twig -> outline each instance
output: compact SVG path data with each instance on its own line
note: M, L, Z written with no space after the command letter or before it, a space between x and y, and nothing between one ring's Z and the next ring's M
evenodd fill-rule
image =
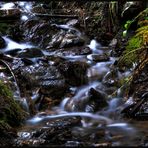
M41 17L45 19L52 18L73 18L77 19L79 17L76 15L63 15L49 14L43 14L35 13L34 15L38 16L36 17Z
M0 59L0 62L4 64L9 70L14 79L15 83L16 83L16 87L19 94L19 98L21 98L20 91L16 78L11 68L7 62L3 60Z

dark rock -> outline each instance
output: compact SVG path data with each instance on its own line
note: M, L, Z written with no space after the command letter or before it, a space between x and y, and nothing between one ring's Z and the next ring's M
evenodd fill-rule
M134 2L126 2L123 7L121 15L121 20L124 22L128 20L130 20L137 16L142 10L144 10L145 7L146 9L146 2L142 1L136 1Z
M88 58L88 59L93 61L98 62L108 61L109 60L109 56L106 54L98 55L100 54L93 54L86 57Z
M15 19L20 18L20 14L21 14L20 10L17 8L12 8L10 9L0 9L0 15L1 19L5 19L4 18L8 19L12 19L17 18Z
M85 47L81 46L83 47L72 47L68 48L56 49L55 54L55 55L62 56L76 56L79 55L77 56L82 55L87 55L92 53L91 49L89 47Z
M22 51L22 49L18 48L11 50L7 50L4 52L6 55L17 56L20 51Z
M86 77L87 68L89 67L88 64L87 64L84 62L78 62L80 61L73 62L68 61L64 62L58 65L58 69L60 70L61 74L63 74L66 80L66 84L67 83L73 86L79 86L86 83L87 81L87 75Z
M62 30L63 31L61 31L53 36L51 41L47 47L47 49L54 48L65 48L75 46L80 46L84 44L84 39L74 34L70 33L68 33Z
M73 34L66 34L63 39L60 45L60 48L69 47L76 46L80 46L84 44L84 39L77 36Z
M77 98L73 97L68 100L65 106L65 110L70 111L74 111L95 112L100 110L108 105L107 100L107 95L103 92L99 90L93 89L95 88L90 88L89 90L80 96L79 97L81 98Z
M58 32L59 31L56 27L52 26L51 25L49 22L36 20L28 20L27 22L22 25L22 29L26 31L24 33L23 35L25 36L25 40L31 42L32 42L38 46L42 48L46 48L51 40L52 36Z
M69 139L73 139L74 141L74 138L72 134L72 130L71 129L76 126L80 126L81 125L80 118L78 117L71 117L65 118L59 119L52 121L48 121L46 124L46 128L39 127L35 129L35 128L32 127L30 131L26 133L31 136L26 137L28 138L23 137L23 134L27 132L25 131L19 131L18 134L20 135L16 140L16 146L36 146L46 146L50 145L59 146L64 145L67 141Z
M45 64L44 65L36 64L35 65L27 66L23 68L21 68L21 72L19 73L20 85L23 90L26 89L28 90L33 89L40 87L41 89L41 93L47 96L49 96L53 98L59 98L63 97L65 93L67 90L67 86L63 77L60 73L58 69L54 66L50 66ZM23 83L23 84L21 83L22 81Z
M47 56L46 58L48 61L51 66L52 65L56 66L65 61L65 59L59 56L58 57L56 53L55 55ZM52 64L50 64L50 63L51 63Z
M54 48L58 48L60 46L61 42L63 39L66 33L67 32L62 31L60 32L59 32L56 34L52 36L51 43L50 41L47 47L47 49Z
M39 13L46 14L47 13L46 9L45 9L40 5L36 6L34 6L31 10L32 13Z
M35 48L25 48L27 49L23 49L22 52L19 52L18 57L21 58L29 58L42 57L44 56L43 51L42 53L41 49Z
M83 47L85 48L81 48L81 52L78 54L83 55L87 55L92 53L92 50L88 47Z
M0 48L5 48L6 47L6 43L4 39L1 37L0 38Z
M108 86L118 86L120 82L119 83L119 79L118 70L116 69L114 69L112 70L105 75L102 81L102 82Z

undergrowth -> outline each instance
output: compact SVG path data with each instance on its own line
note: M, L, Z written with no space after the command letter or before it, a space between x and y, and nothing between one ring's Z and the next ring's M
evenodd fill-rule
M137 30L135 31L135 35L130 38L126 47L126 49L123 53L119 60L119 66L124 65L128 67L132 67L134 63L139 64L147 58L148 42L148 8L143 11L131 21L128 21L126 25L125 23L125 28L128 30L131 24L132 23L136 21L138 22L137 25Z

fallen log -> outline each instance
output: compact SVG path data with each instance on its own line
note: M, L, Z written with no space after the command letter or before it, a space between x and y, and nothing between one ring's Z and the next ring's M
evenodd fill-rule
M76 15L64 15L50 14L43 14L35 13L34 15L41 18L45 19L54 18L69 18L78 19L78 16Z

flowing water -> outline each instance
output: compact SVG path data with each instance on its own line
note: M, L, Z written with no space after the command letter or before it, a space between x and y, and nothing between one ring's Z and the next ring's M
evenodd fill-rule
M74 134L83 133L94 133L98 130L104 129L107 132L109 132L114 135L124 135L125 139L119 140L114 142L114 145L122 145L126 144L130 145L135 144L134 138L137 138L137 136L142 129L138 124L134 124L138 122L132 122L132 124L128 121L125 120L121 117L120 112L123 107L124 102L123 94L124 88L120 87L121 88L114 88L116 92L116 96L112 96L112 93L106 91L112 87L110 86L106 86L105 83L108 76L111 72L114 66L114 62L115 62L117 58L109 56L111 57L106 61L96 62L93 61L93 55L101 55L105 53L110 55L111 51L110 49L104 50L101 45L93 38L86 46L91 49L92 53L88 55L79 55L73 56L74 55L62 56L61 57L69 61L83 61L89 64L90 66L87 71L88 84L78 87L71 87L70 89L73 94L72 100L72 104L70 107L70 112L66 110L66 106L70 98L68 97L63 98L60 105L56 107L56 112L54 108L52 114L38 112L34 117L30 117L26 122L24 126L29 126L29 128L33 127L37 125L40 127L46 127L46 123L52 120L60 119L66 117L81 117L82 127L75 128ZM87 109L82 112L78 111L75 111L75 107L79 101L81 103L85 102L88 91L92 88L98 90L105 91L108 97L108 106L99 111L95 113L86 112L90 110L91 106L88 105ZM23 51L22 49L36 47L28 43L18 43L3 35L3 38L7 44L6 48L2 49L2 52L13 50L17 48L21 49ZM83 34L74 28L64 24L59 25L53 24L58 27L67 30L76 31L78 36L80 36ZM131 70L122 73L117 70L117 74L115 78L120 79L131 75ZM23 8L24 12L30 12L31 4L28 5L24 2L20 2L19 5ZM29 137L30 133L22 130L17 133L22 137ZM29 107L25 98L22 98L23 105L25 106L26 110L29 110ZM8 8L14 7L13 2L3 6L3 8L10 7ZM52 52L43 51L44 55L48 56L56 53ZM22 19L24 21L28 19L28 16L24 15L23 14ZM115 79L110 79L110 84L114 83ZM36 99L36 93L32 97L31 96L32 100ZM5 77L1 72L0 78ZM148 128L145 126L144 130ZM14 92L14 95L18 93Z
M97 89L97 88L101 89L105 86L102 82L108 74L110 71L115 59L114 57L110 57L109 61L93 63L90 58L94 53L97 54L103 54L104 51L100 50L101 45L94 40L92 40L88 46L92 49L92 54L85 56L86 55L80 56L66 56L65 59L71 61L79 61L83 59L85 59L86 62L90 64L90 67L87 72L88 82L88 84L80 87L72 87L70 88L74 95L72 98L74 103L71 107L71 112L66 112L65 107L68 102L69 98L65 97L59 106L57 106L58 113L54 114L51 114L43 113L43 115L39 113L33 117L26 121L26 126L33 127L37 125L41 127L41 126L45 127L47 122L66 117L82 117L82 125L83 129L80 130L87 133L93 133L96 131L94 130L104 129L111 132L112 134L119 135L123 135L128 138L135 137L135 133L137 132L136 128L135 128L118 117L116 116L120 116L117 112L116 114L117 109L121 107L123 105L123 101L122 97L110 98L108 101L108 106L106 109L96 113L90 113L86 111L87 112L75 112L74 108L77 102L81 102L81 103L85 102L85 96L87 96L88 91L91 88ZM3 51L13 50L17 48L19 48L22 50L26 48L34 47L35 46L29 44L23 43L21 44L17 43L6 37L3 37L7 44L7 46ZM21 98L22 101L25 109L29 111L29 107L25 98ZM20 131L21 135L19 135L25 137L26 135L24 130L24 132ZM74 133L75 133L79 132L80 128L76 128ZM127 71L125 75L129 75L131 73ZM93 125L94 123L99 125L98 126L94 127ZM119 141L119 145L123 142ZM33 98L37 96L32 96L32 100ZM87 121L89 118L89 122ZM105 127L102 125L106 125ZM44 54L46 54L45 51ZM101 123L102 126L100 126ZM55 53L50 53L53 54ZM87 62L90 61L92 62Z

